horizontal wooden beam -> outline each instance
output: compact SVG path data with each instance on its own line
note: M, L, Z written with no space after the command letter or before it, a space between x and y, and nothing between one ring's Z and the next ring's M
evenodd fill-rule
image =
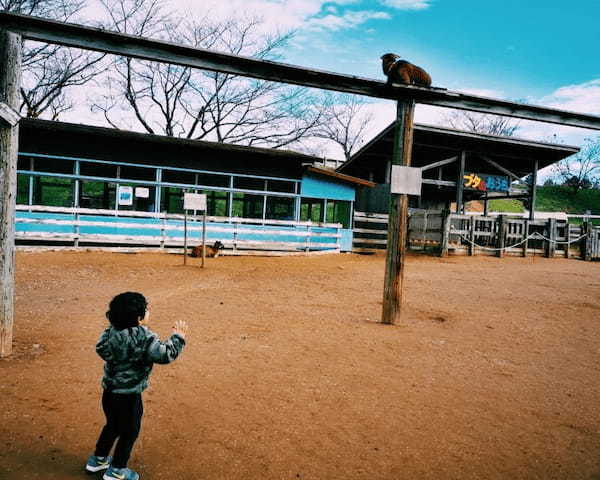
M427 178L423 178L422 181L423 184L428 184L440 186L445 186L456 187L456 182L451 181L437 180Z
M22 15L0 12L0 27L21 34L25 39L103 52L135 58L251 77L264 80L305 86L393 100L412 99L419 103L468 110L565 125L600 130L600 117L592 115L512 102L449 91L441 88L428 88L404 85L389 85L385 82L359 77L303 68L287 64L221 53L89 27Z
M448 164L452 163L458 160L458 156L454 156L454 157L429 164L422 167L420 167L422 171L424 171L432 169Z
M0 101L0 126L13 127L17 125L21 118L20 114L10 106L4 102Z
M515 174L501 165L487 157L482 155L483 156L480 156L483 160L497 169L510 177L514 180L520 180L520 177Z

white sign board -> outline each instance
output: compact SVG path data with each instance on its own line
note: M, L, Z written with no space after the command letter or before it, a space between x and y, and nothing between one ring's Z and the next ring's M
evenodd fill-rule
M404 194L421 196L422 178L422 172L420 168L402 166L398 165L392 165L391 178L391 193L398 194Z
M184 193L184 210L191 210L206 211L206 195L204 194Z
M129 186L118 186L118 205L125 206L133 206L133 187Z
M143 187L136 187L135 190L135 196L139 198L149 198L149 188Z

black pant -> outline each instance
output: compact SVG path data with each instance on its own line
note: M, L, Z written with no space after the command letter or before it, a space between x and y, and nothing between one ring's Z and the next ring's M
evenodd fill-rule
M114 453L112 464L116 468L122 468L126 467L134 444L139 434L143 412L143 407L141 394L118 394L105 390L102 397L102 405L107 421L101 433L96 446L95 455L104 457L108 455L116 439L118 440Z

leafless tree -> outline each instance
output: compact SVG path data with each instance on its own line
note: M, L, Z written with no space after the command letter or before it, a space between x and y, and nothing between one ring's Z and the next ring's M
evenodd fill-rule
M453 129L462 130L479 133L503 136L513 136L520 127L518 122L516 122L509 117L459 110L454 110L444 117L446 121Z
M580 152L557 163L553 167L555 175L563 184L572 188L575 194L580 190L584 188L589 188L597 183L600 176L600 136L595 139L586 139L585 143Z
M321 115L307 89L286 87L281 85L217 72L202 71L181 66L121 58L106 78L106 95L93 105L94 110L102 112L108 123L117 128L124 126L124 115L150 133L249 145L264 145L280 147L296 142L319 123ZM288 33L268 36L261 34L261 21L253 18L214 21L207 17L197 20L191 18L179 19L165 13L157 0L101 0L107 11L111 12L111 27L131 34L157 37L195 47L263 59L276 59L290 37Z
M63 112L72 108L73 104L68 95L69 87L85 84L98 74L100 62L104 56L100 54L35 42L25 42L22 65L21 112L29 117L47 116L55 120ZM0 0L0 10L64 21L72 20L81 12L85 5L84 0Z
M351 156L364 142L367 131L373 119L373 113L367 110L368 103L362 98L356 95L344 94L326 94L324 102L324 116L323 121L313 134L314 137L329 140L336 143L343 151L345 159L348 160Z

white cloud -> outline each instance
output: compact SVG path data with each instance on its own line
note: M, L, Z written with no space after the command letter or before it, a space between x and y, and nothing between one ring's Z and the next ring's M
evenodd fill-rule
M542 104L566 110L580 112L595 114L600 114L600 79L596 79L582 84L565 86L558 89L549 95L539 100Z
M429 8L431 0L380 0L380 4L393 8L403 10L419 10Z
M390 15L384 12L370 11L350 11L340 16L332 15L327 15L323 17L316 18L312 18L306 23L306 28L310 30L326 30L335 31L354 28L372 19L391 19Z

